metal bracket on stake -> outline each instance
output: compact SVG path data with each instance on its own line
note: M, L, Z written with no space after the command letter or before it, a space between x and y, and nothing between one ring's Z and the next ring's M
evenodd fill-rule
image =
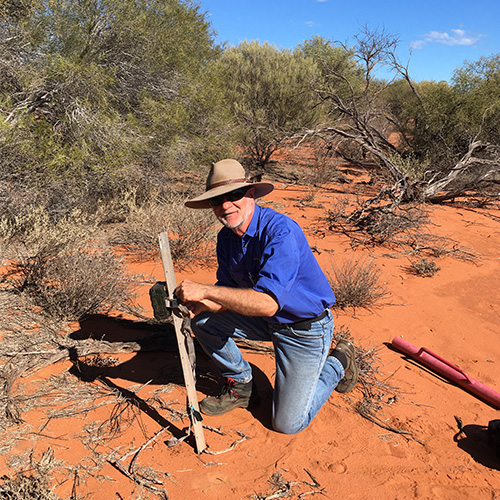
M206 445L199 411L198 400L196 390L196 382L186 346L186 338L182 330L182 319L174 314L172 317L176 335L187 394L188 412L191 422L195 438L197 454L205 451ZM166 286L168 297L171 301L175 300L173 293L176 287L176 282L171 255L169 242L167 233L163 232L159 236L160 251L166 280Z

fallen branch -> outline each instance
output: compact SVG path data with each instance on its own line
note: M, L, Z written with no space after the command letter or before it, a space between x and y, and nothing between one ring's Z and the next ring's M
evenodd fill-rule
M8 419L16 424L22 422L22 416L16 398L12 396L12 389L18 379L32 374L50 365L68 360L76 363L78 359L88 356L120 354L138 352L161 351L175 351L175 338L167 332L163 331L151 335L143 339L139 339L127 342L110 342L102 340L92 340L74 341L68 345L57 344L54 339L41 339L39 345L43 345L42 349L34 349L30 339L26 341L29 350L25 351L20 344L18 352L12 351L2 352L1 356L11 358L0 369L0 383L3 383L2 399L5 405ZM53 345L53 349L47 349L47 344ZM17 340L22 344L21 333Z
M136 475L129 472L123 465L119 460L113 460L107 459L108 463L117 469L128 478L135 483L145 487L153 492L157 495L164 500L169 500L168 494L163 490L149 484L147 481L140 478Z
M139 475L135 468L135 464L140 453L168 429L168 427L165 427L156 433L141 446L138 448L122 456L121 459L113 459L115 460L108 459L107 461L116 468L124 475L135 483L144 486L158 495L165 500L168 500L168 496L165 491L149 484L150 481L160 485L164 483L158 480L152 480L148 478L138 477ZM121 462L133 454L132 459L127 470Z
M207 449L204 450L204 454L205 453L212 455L217 455L225 453L231 451L239 444L244 441L248 439L250 439L250 437L246 435L242 432L241 431L237 431L237 432L241 437L242 438L232 443L230 447L226 449L218 451L211 451Z

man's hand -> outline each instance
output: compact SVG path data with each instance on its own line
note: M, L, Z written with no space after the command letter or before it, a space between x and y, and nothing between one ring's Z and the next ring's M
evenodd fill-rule
M174 295L184 303L187 304L190 302L200 302L206 298L206 291L207 285L206 285L188 280L183 280L177 287L174 292Z
M191 313L191 318L204 311L219 312L223 309L221 305L208 299L204 299L206 291L209 286L187 280L185 280L177 286L173 294L188 308Z

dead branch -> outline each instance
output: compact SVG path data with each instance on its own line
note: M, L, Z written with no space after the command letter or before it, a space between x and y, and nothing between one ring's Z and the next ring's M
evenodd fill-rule
M3 385L3 397L6 415L12 423L22 423L21 412L16 398L12 396L12 389L19 378L33 373L53 364L64 361L70 361L77 362L80 358L93 355L130 353L137 352L159 351L163 350L170 351L175 349L175 339L168 332L164 331L152 334L148 337L128 342L113 342L92 340L74 341L70 342L66 345L62 345L53 338L49 340L41 336L38 347L27 344L28 350L23 352L23 347L17 347L18 352L3 352L2 355L10 358L0 369L0 381ZM68 338L63 340L68 342Z
M471 143L467 152L445 177L435 180L429 181L423 191L425 199L431 202L439 202L461 196L474 189L481 183L486 182L498 182L500 179L500 146L482 142L483 141L475 141Z
M139 478L136 474L133 474L128 471L119 460L115 460L107 459L108 463L117 469L128 478L135 483L145 487L153 492L157 495L164 500L169 500L168 494L163 490L155 487L150 484L144 479Z
M211 451L207 449L204 450L204 454L205 453L212 455L217 455L225 453L233 450L237 445L246 440L251 438L240 431L236 432L242 437L236 441L232 443L230 447L226 449L218 451Z

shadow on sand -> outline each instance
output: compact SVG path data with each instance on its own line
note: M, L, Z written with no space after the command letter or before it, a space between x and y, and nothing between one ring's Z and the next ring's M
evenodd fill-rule
M69 335L75 340L101 340L111 343L133 342L136 346L131 358L117 365L97 365L89 359L70 356L72 363L71 373L84 382L92 382L97 379L129 401L161 426L168 427L173 436L178 439L184 437L188 427L181 429L168 420L135 393L122 386L124 381L143 384L164 385L170 384L185 385L179 356L175 331L171 323L152 323L102 315L94 315L80 322L80 328ZM197 390L207 395L217 395L222 384L216 366L195 340L197 364ZM265 427L271 429L271 409L273 389L268 377L256 366L252 364L254 379L259 389L260 402L249 410ZM195 449L194 437L190 436L186 441Z

